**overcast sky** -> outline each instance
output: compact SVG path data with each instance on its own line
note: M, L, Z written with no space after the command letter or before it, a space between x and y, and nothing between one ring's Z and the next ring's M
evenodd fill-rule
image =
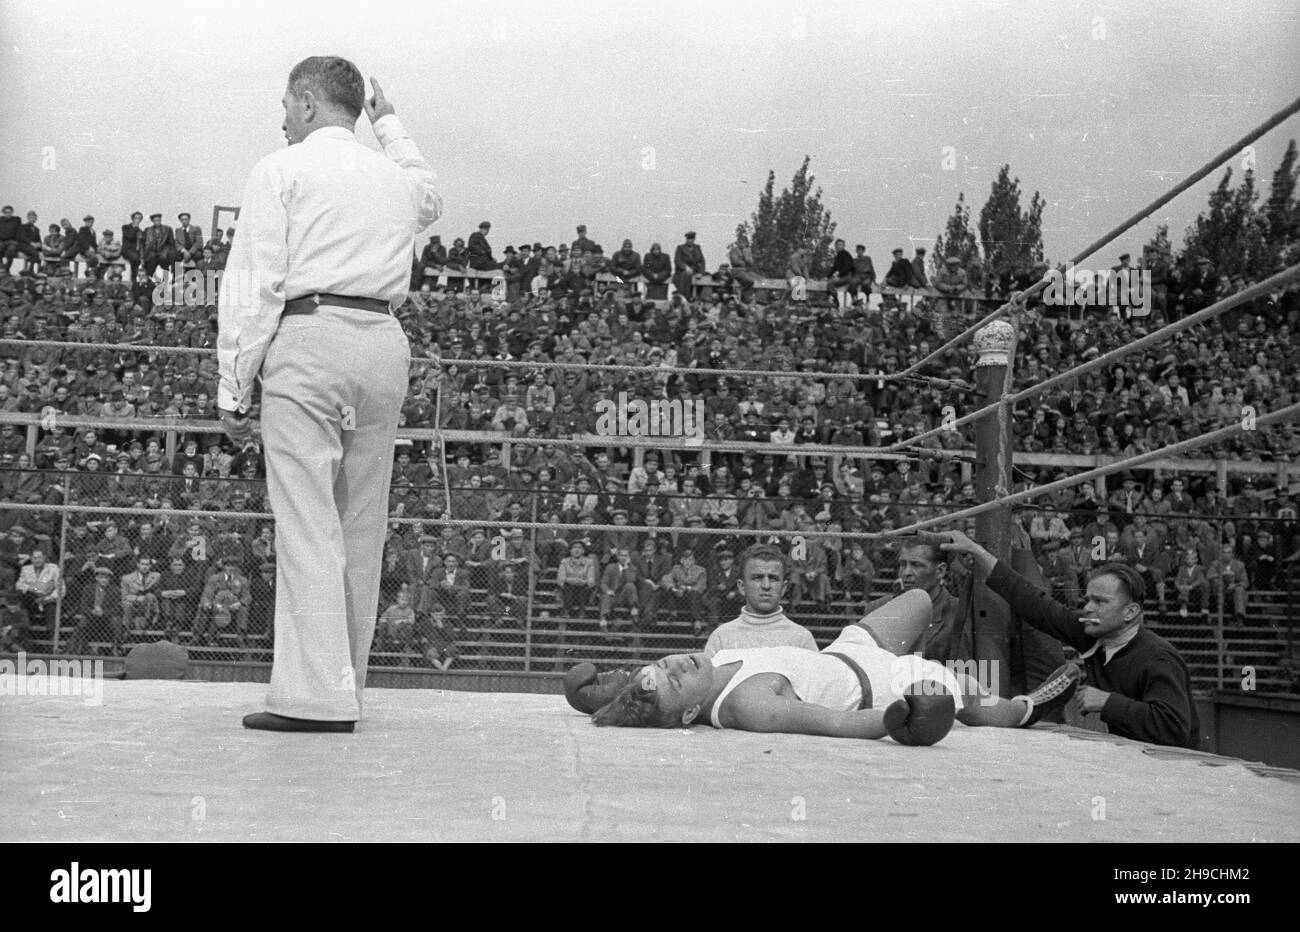
M438 173L447 212L430 232L465 237L483 218L493 221L493 244L570 241L579 221L610 252L627 236L643 251L655 240L671 251L687 229L697 230L711 268L720 259L737 223L749 217L770 168L783 186L807 153L841 235L883 261L892 247L931 244L962 190L977 213L1001 164L1046 198L1044 239L1048 258L1063 260L1300 94L1300 4L1289 2L962 2L930 0L843 3L665 2L441 3L363 2L140 2L49 4L0 0L0 106L4 115L2 200L49 222L94 213L100 228L120 226L132 210L163 211L169 224L184 209L208 231L214 204L237 204L250 166L282 144L280 98L290 67L307 54L341 54L381 80L406 126ZM1177 244L1219 176L1218 172L1108 251L1140 250L1159 222L1169 222ZM1258 172L1265 187L1300 119L1294 117L1257 145Z

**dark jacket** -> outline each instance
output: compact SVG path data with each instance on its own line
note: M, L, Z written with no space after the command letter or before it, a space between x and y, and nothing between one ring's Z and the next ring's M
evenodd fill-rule
M1107 663L1101 643L1084 633L1076 611L1066 608L1002 562L997 563L986 584L1007 602L1022 621L1079 650L1084 660L1088 684L1111 693L1100 715L1114 735L1162 745L1198 748L1200 741L1200 726L1192 695L1191 678L1185 662L1170 643L1143 626L1137 635Z

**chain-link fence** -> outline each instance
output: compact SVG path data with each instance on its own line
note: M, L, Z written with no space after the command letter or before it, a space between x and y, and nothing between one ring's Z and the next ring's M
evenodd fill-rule
M586 481L503 488L491 474L448 488L399 480L392 489L393 519L383 556L379 615L371 666L491 672L555 672L582 660L624 664L700 647L712 629L741 611L738 556L752 543L777 539L791 556L786 612L826 643L872 599L897 590L899 540L853 538L852 531L881 530L962 507L961 501L905 503L832 497L781 499L737 491L734 495L628 494L625 479L596 493ZM41 471L50 500L89 506L151 504L137 513L28 511L5 542L12 559L5 582L6 650L118 654L134 643L165 638L185 644L197 660L271 660L276 585L274 521L253 516L266 509L264 483L255 479L127 476ZM1135 565L1147 580L1147 624L1174 644L1188 661L1198 689L1209 690L1251 676L1256 690L1300 690L1295 627L1300 611L1297 521L1249 514L1208 516L1055 510L1038 506L1017 511L1016 520L1054 596L1079 605L1089 569L1115 559ZM220 517L164 513L173 506L227 512ZM847 532L845 536L803 537L818 532Z

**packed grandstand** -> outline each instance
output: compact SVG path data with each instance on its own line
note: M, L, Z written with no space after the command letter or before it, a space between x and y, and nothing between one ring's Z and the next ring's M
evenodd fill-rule
M825 642L868 601L897 585L897 539L855 536L897 528L976 503L973 425L933 431L988 402L973 386L974 349L953 347L906 380L872 377L904 371L1043 274L1041 266L998 276L898 255L878 281L870 259L844 251L828 279L746 275L743 253L683 272L680 252L603 250L585 232L565 247L534 243L495 255L482 230L445 248L436 236L413 257L411 297L399 310L414 356L394 462L375 665L440 669L554 672L583 659L623 662L692 647L740 610L735 559L751 542L798 539L786 609ZM209 658L269 660L275 591L274 536L258 447L232 448L216 421L215 294L231 238L184 226L166 236L123 229L128 248L93 229L10 224L5 214L0 396L0 651L120 652L126 644L168 637ZM1297 531L1300 429L1288 422L1035 500L1013 510L1015 544L1033 555L1056 596L1074 601L1091 566L1120 559L1147 578L1151 626L1178 645L1203 690L1255 669L1263 688L1300 691L1294 624L1300 611L1300 535ZM1016 491L1239 423L1243 417L1300 401L1300 289L1293 283L1182 332L1168 344L1065 383L1013 411ZM1251 277L1197 256L1145 257L1134 267L1152 274L1150 314L1029 302L1019 317L1012 388L1036 385L1253 285ZM631 398L661 402L636 445L600 420ZM687 431L657 421L694 410L704 416Z

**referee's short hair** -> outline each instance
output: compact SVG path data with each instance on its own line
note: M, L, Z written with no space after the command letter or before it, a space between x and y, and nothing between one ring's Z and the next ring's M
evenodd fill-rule
M1114 576L1118 580L1119 589L1128 596L1129 600L1136 603L1142 608L1145 600L1145 582L1141 573L1131 566L1126 564L1113 562L1104 564L1094 569L1089 575L1089 581L1104 575Z
M312 56L301 61L294 67L289 76L289 90L300 98L305 91L310 90L318 97L342 109L354 119L359 117L364 107L365 90L362 75L355 65L347 59L334 56Z

